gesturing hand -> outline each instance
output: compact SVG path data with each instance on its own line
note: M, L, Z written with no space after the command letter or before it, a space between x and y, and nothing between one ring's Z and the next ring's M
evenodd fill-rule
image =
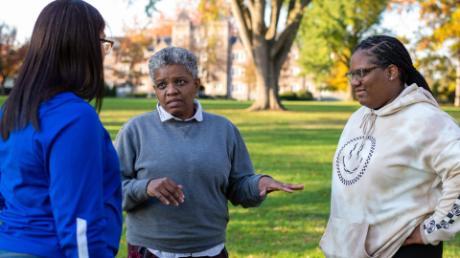
M277 181L272 178L267 176L264 176L259 179L258 187L259 187L260 196L263 196L273 191L277 191L280 190L286 192L292 192L296 190L301 190L305 187L301 184L286 184L282 182Z
M154 179L149 182L147 188L147 194L151 197L155 197L163 203L163 204L168 205L172 204L176 206L184 202L184 195L182 191L182 185L179 185L170 179L166 177L158 179Z
M420 225L416 227L411 234L405 241L403 244L403 245L420 244L424 244L421 236L420 229Z

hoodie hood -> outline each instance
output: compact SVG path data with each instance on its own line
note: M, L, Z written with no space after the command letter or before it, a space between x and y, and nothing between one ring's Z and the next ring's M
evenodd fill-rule
M378 110L371 110L378 116L384 116L391 115L401 110L410 105L423 102L428 103L434 106L438 107L438 104L434 98L431 93L421 87L418 87L414 82L412 85L406 86L404 90L400 93L398 97L388 104L384 106Z
M414 82L413 84L406 86L404 90L400 93L398 97L388 104L377 110L372 109L365 107L364 115L362 119L360 127L363 131L364 139L367 139L368 136L372 134L377 117L381 117L388 116L394 114L407 107L413 104L424 102L432 105L438 108L438 103L434 98L431 93L421 87L419 87Z

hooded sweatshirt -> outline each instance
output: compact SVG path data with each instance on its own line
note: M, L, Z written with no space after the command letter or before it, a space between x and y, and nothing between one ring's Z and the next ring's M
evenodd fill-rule
M450 239L460 228L460 142L460 128L450 116L441 110L429 92L413 84L406 87L395 100L378 110L362 107L354 113L348 121L342 133L333 161L331 204L330 217L320 245L326 257L360 258L365 257L392 257L419 224L424 243L436 245L441 241Z

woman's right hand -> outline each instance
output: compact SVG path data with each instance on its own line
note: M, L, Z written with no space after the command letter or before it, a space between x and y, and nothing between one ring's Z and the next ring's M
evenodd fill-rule
M184 195L182 191L182 185L179 185L170 179L166 177L162 178L150 180L147 186L147 193L150 197L154 197L158 199L162 203L166 205L170 205L172 204L176 206L184 202Z

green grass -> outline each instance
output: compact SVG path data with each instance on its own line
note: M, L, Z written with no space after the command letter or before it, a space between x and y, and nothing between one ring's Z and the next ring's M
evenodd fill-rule
M258 208L248 209L230 206L230 220L227 233L227 247L232 257L323 257L318 247L318 243L326 224L329 210L331 164L336 145L343 127L350 114L360 106L356 103L328 102L284 102L289 111L285 112L249 112L245 110L251 103L219 100L201 100L205 110L225 116L238 126L245 140L258 173L269 174L280 180L305 184L305 190L294 194L274 193ZM113 138L123 123L132 116L152 110L155 105L154 100L144 99L106 99L100 116ZM445 245L445 257L460 257L460 236ZM460 122L460 109L452 107L444 107L456 120ZM126 257L126 243L123 238L119 257Z
M336 145L343 127L350 114L360 106L356 103L328 102L283 102L290 111L284 112L249 112L245 110L251 103L221 100L201 100L206 111L223 115L235 123L240 130L247 145L257 172L271 175L280 180L305 184L305 191L289 194L274 192L259 208L247 209L230 206L230 222L228 226L226 245L232 257L323 257L318 245L320 238L325 227L329 210L331 164ZM103 109L100 115L103 122L113 139L123 123L134 116L151 110L156 106L153 99L105 99ZM456 239L445 244L445 257L460 257L460 235ZM442 107L459 122L460 120L460 109L449 106ZM126 257L126 241L123 235L119 257Z

